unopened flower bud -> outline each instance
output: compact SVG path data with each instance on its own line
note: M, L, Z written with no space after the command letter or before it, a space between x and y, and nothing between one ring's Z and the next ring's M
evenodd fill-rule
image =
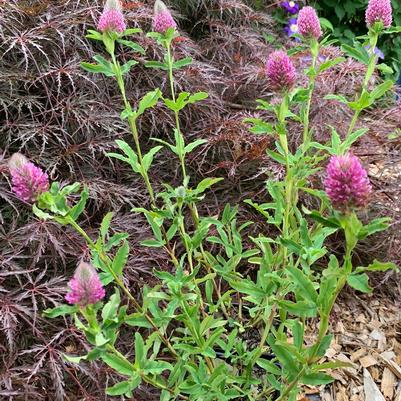
M102 32L106 32L107 31L112 32L116 32L120 34L126 30L126 25L121 5L120 0L107 0L105 5L104 10L99 20L98 25L98 30Z
M164 34L169 28L176 28L177 26L170 12L164 3L160 0L156 0L154 8L153 27L154 31Z
M23 155L19 153L14 153L10 159L9 164L9 168L11 176L12 185L12 189L19 199L26 202L33 203L37 200L38 196L49 189L49 184L48 175L43 170L32 163Z
M69 290L65 298L69 303L79 305L85 307L89 305L95 304L105 297L105 291L99 277L94 267L90 263L81 262L78 266L73 277L68 284Z

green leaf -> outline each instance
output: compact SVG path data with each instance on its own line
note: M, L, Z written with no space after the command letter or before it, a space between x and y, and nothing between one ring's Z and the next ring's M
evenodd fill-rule
M109 300L104 306L102 310L102 315L103 323L106 323L110 321L117 321L117 311L120 304L120 294L117 288L116 287L115 292L112 296L111 296Z
M145 54L145 51L142 46L141 46L135 42L127 40L122 39L118 39L117 42L141 54Z
M106 344L111 340L106 338L105 338L103 334L101 333L97 333L95 337L95 343L97 347L101 347Z
M44 310L43 315L48 318L55 318L60 316L69 315L76 313L79 309L76 305L72 306L73 305L62 305L57 307Z
M102 73L109 77L111 77L115 75L113 71L106 67L102 65L98 64L94 64L85 62L81 62L80 65L85 71L93 73Z
M53 219L53 216L43 211L36 206L36 204L35 203L32 207L32 210L36 217L37 217L42 220L49 220Z
M114 258L112 264L112 268L116 275L120 277L122 274L123 268L126 264L129 252L129 245L127 241L124 241L123 244L118 250L115 257Z
M203 139L199 139L185 146L184 150L186 154L190 153L191 152L197 147L203 144L208 142L207 140Z
M394 74L394 70L391 67L384 63L381 63L377 65L377 69L383 73L384 74Z
M282 345L276 344L270 344L273 351L285 370L289 372L292 376L296 376L299 372L299 368L297 364L291 351L286 347Z
M366 271L380 271L382 272L390 270L398 270L397 266L394 263L390 262L381 262L377 260L374 260L371 264L366 267L361 267L361 266L356 268L355 273L358 273Z
M107 234L110 226L111 221L113 217L114 212L108 212L104 217L101 223L100 229L100 233L102 240L103 243L105 243L106 237Z
M366 65L368 65L369 61L369 55L365 49L361 48L362 49L357 49L355 45L354 46L350 46L346 44L342 44L341 48L346 54L354 58L362 63Z
M315 304L310 302L300 301L295 303L287 300L281 300L277 303L288 312L295 315L305 317L315 317L317 312L317 308Z
M364 293L368 293L372 292L373 289L369 286L368 281L369 283L369 277L364 273L361 274L353 273L347 277L347 283L353 288L359 291Z
M138 28L129 28L124 31L122 36L127 36L143 32L142 29Z
M161 69L167 71L169 70L168 65L164 63L156 61L148 61L145 63L145 67L148 68L152 68Z
M190 96L187 102L188 104L192 104L205 99L209 96L207 92L198 92Z
M136 327L151 328L153 327L144 316L139 313L132 313L134 314L127 315L124 319L124 321L127 325Z
M123 395L132 390L130 381L123 381L121 382L120 382L111 387L108 387L106 390L106 394L112 396L114 396Z
M114 354L108 353L104 353L101 357L104 362L119 373L123 375L130 376L135 372L133 365L128 361L124 358Z
M319 358L324 356L332 341L333 337L333 335L327 335L325 336L324 336L317 349L314 356ZM312 346L311 351L313 348Z
M306 214L314 220L320 223L326 227L335 228L340 228L341 226L340 222L335 218L333 217L328 218L324 217L317 211L309 211L305 209L303 209L305 213Z
M87 360L87 355L81 356L71 356L64 354L63 355L63 359L64 359L69 362L76 364L78 364L83 360Z
M83 191L81 193L80 199L78 203L73 207L70 209L69 214L75 222L77 219L85 209L86 202L89 196L89 191L87 186L85 186Z
M145 365L144 369L143 370L146 375L148 374L159 375L165 371L168 370L170 371L174 369L173 368L171 364L165 361L160 360L158 361L148 360L150 361L144 361Z
M318 298L318 294L311 280L299 269L292 267L286 269L293 279L298 291L293 292L298 293L305 299L315 304Z
M164 246L164 242L162 242L157 240L151 239L147 239L149 240L144 240L140 242L141 245L147 247L154 247L156 248Z
M355 365L351 363L335 360L336 361L332 361L324 363L319 364L315 366L312 366L312 369L316 371L323 370L331 369L344 368L355 368Z
M324 96L324 99L327 100L336 100L342 103L347 104L348 102L348 100L342 95L329 94L329 95Z
M371 102L375 101L376 100L383 96L383 95L393 87L394 83L392 80L387 80L379 85L373 90L370 93Z
M319 73L320 73L346 60L344 57L337 57L337 58L323 62L319 67Z
M145 357L146 359L145 347L143 339L140 333L136 331L135 336L135 366L142 369L145 365Z
M124 64L120 67L122 75L123 75L127 74L134 65L138 64L139 63L135 60L129 60L128 62Z
M90 30L89 28L88 33L88 34L84 36L87 38L96 40L101 41L103 40L102 34L94 30Z
M173 69L177 69L190 65L192 62L192 58L190 57L186 57L182 59L174 62L172 66Z
M271 361L262 358L258 358L260 359L256 360L256 364L266 371L266 372L271 373L275 375L280 376L282 373L280 369Z
M198 184L195 190L196 193L203 193L204 191L218 182L222 181L224 179L222 178L205 178Z
M157 103L161 96L161 92L160 89L156 89L153 91L149 92L140 100L139 105L137 111L137 116L143 114L146 109L154 107Z
M119 147L125 154L128 157L125 157L121 155L113 153L110 153L107 155L121 160L126 162L131 165L133 171L137 173L141 173L141 168L136 154L132 148L125 141L121 140L116 140L116 143Z
M147 172L149 169L153 161L154 156L164 147L161 146L157 146L150 149L150 151L148 153L143 156L142 164L145 171Z
M312 373L306 374L302 376L300 382L304 384L312 386L316 386L328 384L334 381L334 378L326 374L322 373L319 373L315 372L317 373Z
M364 239L369 236L375 233L383 231L387 229L391 220L391 219L386 217L384 218L379 218L375 219L368 224L362 227L359 232L358 235L358 239Z
M356 131L355 131L348 136L341 145L340 147L340 151L341 153L345 153L351 146L354 142L355 142L369 130L365 128L363 128Z
M114 396L121 395L125 395L130 398L132 397L132 391L138 387L140 385L141 381L141 377L137 374L133 374L133 375L131 379L127 381L123 381L118 383L113 386L106 389L106 394L109 395Z

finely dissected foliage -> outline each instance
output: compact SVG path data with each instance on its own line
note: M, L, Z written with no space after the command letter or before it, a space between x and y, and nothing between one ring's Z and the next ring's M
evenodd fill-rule
M89 348L86 340L68 319L48 320L41 316L41 310L63 303L68 281L73 275L78 255L88 261L89 252L79 235L55 222L39 220L11 193L7 162L12 153L22 152L35 164L46 170L52 181L73 182L77 180L88 184L90 194L86 210L79 221L93 239L103 216L109 210L115 211L111 226L112 233L129 232L130 251L123 281L134 291L142 287L144 280L153 286L157 281L150 276L151 269L166 270L171 268L168 256L152 248L144 248L138 244L151 236L144 215L130 213L130 208L149 204L142 178L133 175L130 167L108 157L107 153L115 149L115 139L130 138L126 122L120 120L118 109L121 99L111 79L89 74L78 67L81 60L90 61L94 53L102 52L101 46L84 39L85 30L94 28L103 9L103 1L15 1L0 4L0 84L1 148L0 171L4 178L0 183L1 256L0 283L0 348L2 352L0 379L0 398L7 400L45 400L50 392L58 400L73 399L104 400L104 388L122 379L99 362L75 364L63 360L62 354L82 354ZM176 58L194 57L194 64L176 72L177 87L189 92L207 91L210 97L195 106L189 106L180 112L180 121L187 140L202 137L210 140L187 158L193 183L208 175L226 176L200 210L215 213L227 202L238 202L238 193L243 199L260 197L261 204L268 199L263 185L266 178L283 179L284 167L266 156L265 149L274 147L272 139L249 134L243 118L262 117L271 120L271 111L255 110L254 98L267 98L271 93L264 76L264 63L271 50L264 40L263 33L270 30L271 20L268 15L256 12L240 1L171 2L172 10L180 26L189 27L173 45ZM118 45L119 60L140 60L131 74L125 76L129 99L135 103L149 90L158 87L168 94L168 80L163 72L143 67L144 59L162 60L162 49L143 34L137 39L146 52L146 58L135 49ZM317 80L317 91L322 94L341 92L350 95L359 88L364 71L363 65L348 61L323 72ZM165 106L147 112L140 122L140 140L146 150L150 147L149 137L170 138L175 118ZM350 113L345 105L332 100L312 102L312 125L323 143L330 131L321 124L320 119L343 122L342 133ZM174 170L176 164L167 151L161 151L149 172L153 182L179 182L179 171ZM153 15L153 7L133 2L123 2L123 9L128 27L150 28ZM381 142L392 129L400 125L398 109L378 111L369 123ZM266 224L250 210L241 207L236 216L227 212L227 232L231 232L232 219L244 221L252 215L256 222L248 231L257 233ZM396 182L374 178L374 186L386 184L381 202L373 202L379 215L390 201L385 195L393 192ZM131 350L132 328L120 332L119 343L128 355ZM299 142L299 127L292 120L289 124L291 148ZM140 399L158 399L157 392L141 385L137 395ZM310 62L309 56L300 54L295 61L300 72ZM395 158L398 143L396 138L386 148ZM324 57L336 58L336 48L322 50ZM397 241L385 241L396 251ZM73 205L76 199L73 193L70 197Z

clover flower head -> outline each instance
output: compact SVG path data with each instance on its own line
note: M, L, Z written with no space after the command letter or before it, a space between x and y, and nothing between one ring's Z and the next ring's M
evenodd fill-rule
M99 277L94 267L90 263L81 262L78 266L73 277L68 283L69 291L65 297L66 300L71 304L75 304L84 307L95 304L105 297L105 291Z
M121 34L126 30L126 25L121 5L120 0L107 0L102 14L99 20L98 25L98 30L101 32L115 32Z
M307 6L301 9L298 16L298 29L300 34L306 38L311 38L318 39L322 34L321 25L316 11L313 7Z
M164 34L170 27L176 29L177 25L172 16L170 12L164 3L160 0L156 0L154 9L153 26L154 31Z
M390 27L392 23L392 8L390 0L370 0L365 14L367 27L373 26L377 22L382 22L385 29L386 28Z
M295 68L292 62L286 52L279 50L270 54L265 67L266 75L268 79L270 85L273 90L288 91L293 86L295 82L296 74Z
M359 159L350 152L342 156L332 156L327 167L326 174L326 178L324 182L325 190L335 209L342 211L346 211L351 209L364 207L367 205L372 188L366 171L363 167Z
M46 192L49 188L49 184L48 175L43 170L32 163L23 155L19 153L16 153L12 155L8 164L11 176L12 185L12 189L18 198L25 202L34 203L42 192Z

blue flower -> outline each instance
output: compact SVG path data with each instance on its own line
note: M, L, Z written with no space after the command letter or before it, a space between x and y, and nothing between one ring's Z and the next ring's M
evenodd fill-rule
M292 14L296 14L299 10L299 6L296 2L292 1L285 1L281 3L281 7L285 9L288 13Z
M380 59L384 59L385 57L384 53L379 49L380 48L375 47L374 52L377 56ZM367 51L369 51L370 47L370 44L369 44L365 46L364 46Z
M289 37L290 37L295 34L298 33L298 29L297 20L296 18L293 18L289 19L287 24L284 28L284 30ZM299 38L295 38L295 40L300 41L300 39Z

